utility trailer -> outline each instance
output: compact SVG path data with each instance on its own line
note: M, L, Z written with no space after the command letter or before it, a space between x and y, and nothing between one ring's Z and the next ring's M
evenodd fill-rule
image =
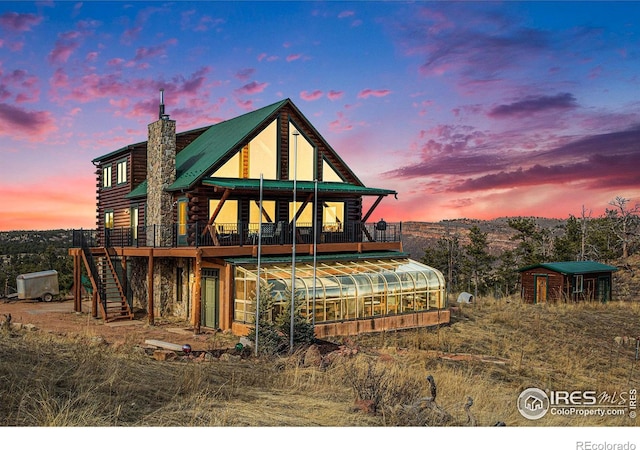
M53 270L42 271L18 275L16 281L17 287L18 299L36 299L48 302L52 301L55 295L59 294L58 272Z

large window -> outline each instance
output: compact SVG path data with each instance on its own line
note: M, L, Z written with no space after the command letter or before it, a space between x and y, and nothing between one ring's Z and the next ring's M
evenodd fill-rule
M251 200L250 205L249 218L249 222L250 231L257 232L260 222L264 223L263 224L275 222L275 218L276 202L271 200L263 200L262 205L262 219L261 214L259 202Z
M126 160L122 160L117 163L117 184L123 184L127 182L127 160L125 159Z
M315 148L297 128L290 122L289 149L289 170L288 177L290 180L297 179L295 180L313 181L315 178ZM298 134L297 139L294 133Z
M246 178L259 179L262 173L264 179L277 179L278 156L277 135L277 119L270 124L245 146L238 151L224 164L212 173L211 177L228 178Z
M214 222L219 233L233 233L237 232L238 212L238 200L226 200L219 211ZM212 216L220 204L220 200L209 200L209 211Z
M339 232L343 231L344 217L344 202L324 202L322 211L323 217L322 221L323 231Z
M102 176L102 187L105 188L110 188L112 185L112 166L110 165L106 165L108 166L103 167Z

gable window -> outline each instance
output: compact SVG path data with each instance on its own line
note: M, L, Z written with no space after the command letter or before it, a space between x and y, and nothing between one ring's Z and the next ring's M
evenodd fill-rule
M113 166L109 165L103 168L102 177L102 187L105 188L110 188L112 185L112 167Z
M342 178L328 161L323 159L323 168L322 175L323 181L328 182L345 182Z
M290 122L289 151L289 172L288 177L291 181L295 178L297 180L313 181L315 177L315 148L299 130ZM293 133L298 133L297 138Z
M231 156L229 160L213 172L211 176L214 177L225 178L258 179L262 173L264 179L277 179L277 170L278 164L277 153L277 120L274 120L254 138Z
M573 278L573 293L579 293L583 292L583 276L584 275L580 274L578 275L574 275Z
M117 184L122 184L127 182L127 159L120 161L117 164Z

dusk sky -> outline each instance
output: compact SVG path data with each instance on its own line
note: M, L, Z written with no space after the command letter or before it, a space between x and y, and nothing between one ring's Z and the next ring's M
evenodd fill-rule
M488 219L505 216L539 216L561 218L579 214L583 206L598 217L617 195L640 203L640 2L372 2L368 1L196 2L93 1L33 2L0 2L0 230L95 227L96 178L91 159L147 138L147 124L157 119L160 87L165 89L166 112L176 121L179 132L215 123L289 97L367 186L398 190L398 198L385 198L371 220L432 221L460 218Z

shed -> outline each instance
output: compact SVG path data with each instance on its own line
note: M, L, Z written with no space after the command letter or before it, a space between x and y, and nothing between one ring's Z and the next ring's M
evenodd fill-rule
M538 303L562 301L590 301L597 300L603 302L611 300L612 294L612 273L618 270L616 267L593 261L569 261L565 262L551 262L532 265L520 268L521 294L523 300L527 303Z

